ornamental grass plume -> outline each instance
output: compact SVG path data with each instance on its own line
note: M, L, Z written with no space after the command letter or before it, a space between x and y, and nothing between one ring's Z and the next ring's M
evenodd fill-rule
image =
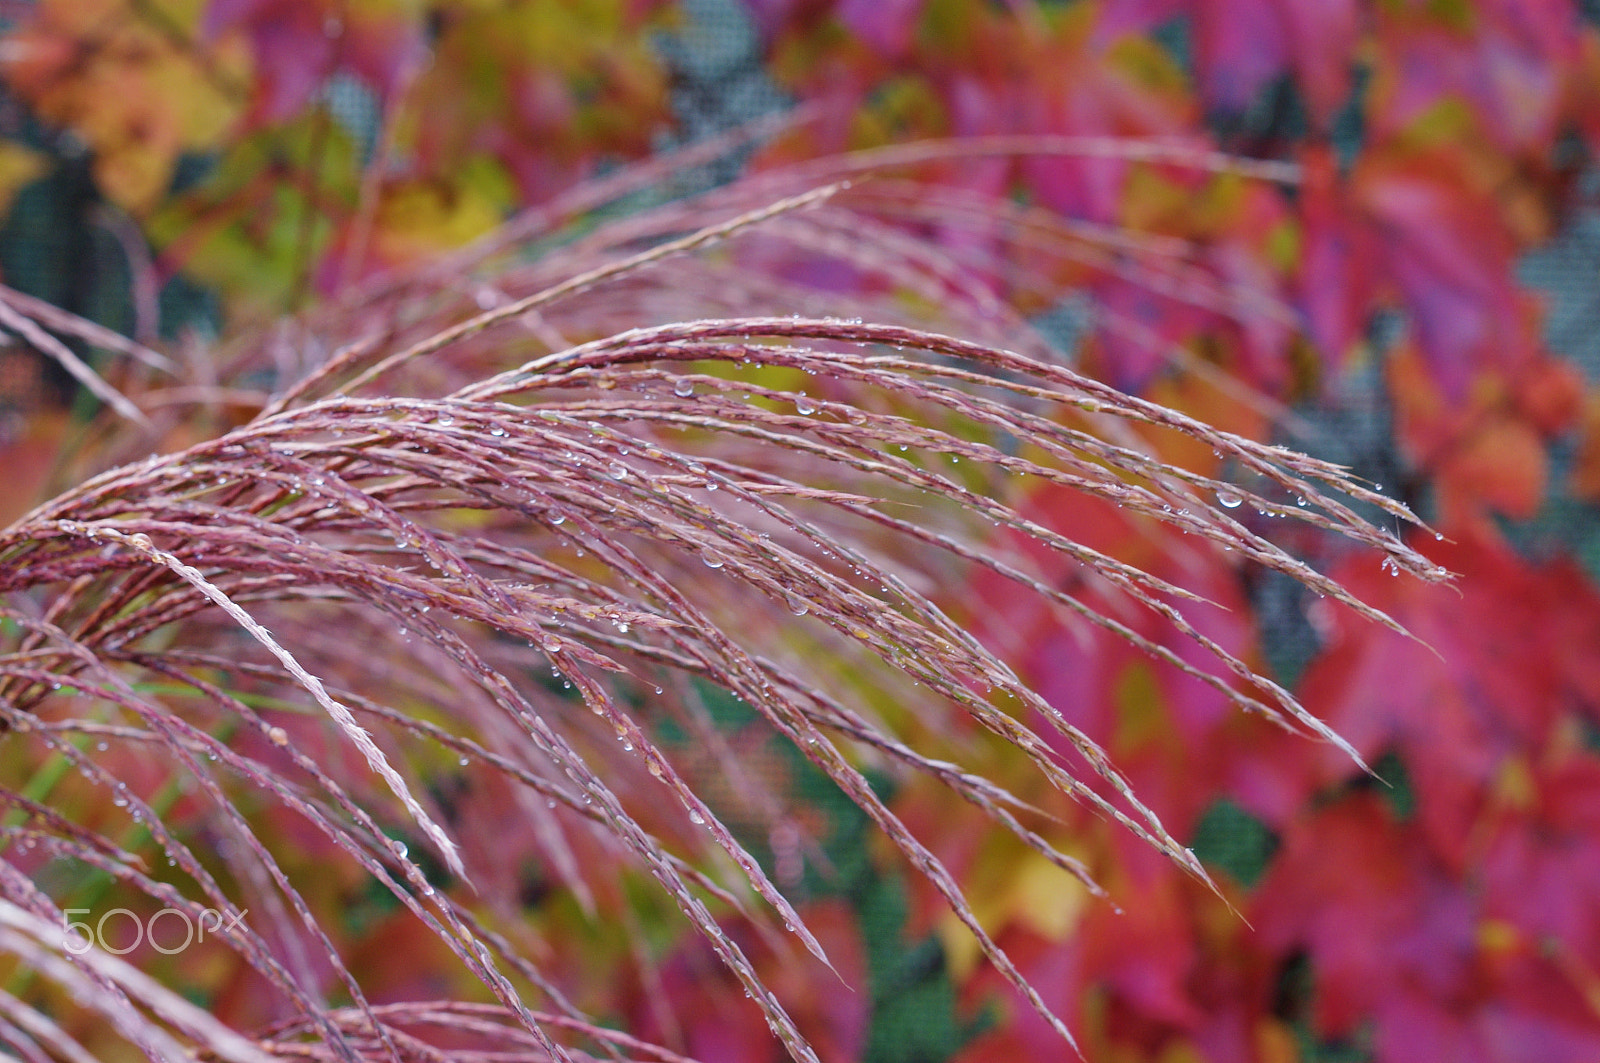
M1245 320L1286 310L1175 263L1147 238L1068 223L1023 205L918 182L918 165L979 153L1104 153L1285 181L1290 169L1134 142L1009 138L904 148L809 164L645 210L596 215L705 152L624 170L586 186L453 257L355 288L304 313L194 350L158 354L9 295L0 324L59 357L66 332L129 355L93 387L109 404L78 456L84 479L0 533L0 708L5 732L0 928L11 969L0 997L0 1039L23 1058L81 1060L112 1052L155 1059L552 1060L684 1058L586 1011L561 988L572 957L531 945L516 881L498 854L530 848L578 918L616 903L618 877L649 881L737 978L795 1061L818 1057L730 928L735 922L829 979L829 955L784 892L794 879L727 818L726 792L759 820L797 824L717 723L716 698L741 702L866 814L907 866L935 886L988 959L1070 1043L1072 1036L986 933L954 877L892 810L874 779L928 776L1092 891L1104 894L1005 778L985 778L942 754L987 733L1017 748L1030 770L1204 879L1206 874L1066 713L1021 683L1005 660L951 617L948 594L965 575L989 570L1083 628L1110 631L1253 713L1353 753L1285 690L1204 633L1205 596L1083 541L1018 500L1039 484L1080 492L1298 582L1382 625L1397 625L1235 517L1241 505L1343 537L1425 581L1447 578L1387 527L1414 516L1329 463L1221 431L1077 373L986 280L1011 261L1112 265L1169 295ZM447 993L381 1002L351 967L351 933L327 898L332 882L362 881L390 897L395 921L433 934ZM212 934L187 965L148 947L114 956L92 921L109 909L176 912ZM1183 437L1218 452L1226 480L1163 460L1160 440ZM1036 550L1071 558L1078 576L1066 584L1040 577ZM825 262L862 280L843 294L794 262ZM233 1026L191 1002L249 992ZM1162 617L1176 644L1141 634L1140 615ZM154 439L190 441L144 458Z

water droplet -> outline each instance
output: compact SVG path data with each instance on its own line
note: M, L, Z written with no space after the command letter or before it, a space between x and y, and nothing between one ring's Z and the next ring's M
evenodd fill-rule
M565 522L567 518L564 513L556 512L551 515L551 523L558 526Z
M97 750L103 752L108 750L108 743L104 741L99 741L96 746Z
M1239 507L1242 503L1242 498L1238 495L1227 491L1219 490L1216 495L1218 503L1223 507L1231 509Z
M798 412L803 415L810 415L816 412L817 407L814 401L807 396L802 395L796 398L795 405Z
M705 821L704 817L696 810L691 810L689 814L690 821L696 825L703 825Z
M458 765L464 767L468 766L469 762L469 758L465 756L459 758Z
M803 616L807 614L809 610L809 605L805 599L795 594L789 594L787 597L787 603L790 610L795 616Z
M454 418L447 414L441 414L436 419L436 424L445 427L451 427L454 423Z
M709 550L702 551L702 559L706 567L713 569L719 569L723 567L725 563L724 559L719 555Z
M608 472L611 477L618 480L626 479L629 474L628 467L620 462L612 461L608 467Z
M694 386L693 382L686 378L681 378L675 382L673 389L674 394L680 397L687 397L693 394L694 390Z
M507 435L507 431L503 428L497 426L490 429L490 435L497 437L504 437Z
M408 849L405 843L397 839L390 841L390 846L396 855L403 858L408 855Z

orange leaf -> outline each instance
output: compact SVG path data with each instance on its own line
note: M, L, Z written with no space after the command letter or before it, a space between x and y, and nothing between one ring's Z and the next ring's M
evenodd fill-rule
M1600 389L1590 393L1583 407L1581 425L1581 439L1569 482L1571 491L1575 496L1590 501L1600 500Z
M1510 517L1524 519L1532 517L1538 510L1544 497L1547 477L1545 448L1535 430L1525 422L1506 419L1494 421L1467 439L1459 451L1439 470L1441 502L1446 498L1456 499L1466 506L1485 504ZM1446 526L1453 526L1453 521L1445 517Z

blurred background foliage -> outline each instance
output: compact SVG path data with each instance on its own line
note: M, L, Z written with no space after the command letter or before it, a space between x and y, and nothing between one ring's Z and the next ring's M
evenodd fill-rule
M1025 505L1072 525L1089 545L1141 550L1232 608L1206 635L1272 669L1381 770L1375 783L1337 754L1238 715L1213 691L1160 672L1121 641L1079 635L1044 607L1018 608L982 577L946 602L951 613L1021 663L1021 675L1106 746L1170 829L1220 872L1236 914L1141 843L1043 791L1019 794L1046 807L1116 903L1098 903L937 786L884 787L962 881L986 924L1098 1061L1594 1061L1600 1052L1600 449L1600 9L1571 0L749 0L6 0L0 131L3 283L131 335L183 351L330 302L473 240L615 166L795 107L779 133L640 195L682 196L750 169L932 137L1043 135L1150 138L1292 164L1294 181L1269 183L1112 157L947 155L920 168L921 179L1007 198L1053 244L1032 257L962 222L954 200L891 201L899 220L970 263L1081 368L1233 430L1343 461L1429 518L1444 538L1417 544L1462 576L1456 589L1420 586L1308 536L1295 548L1410 627L1431 649L1336 614L1290 582L1131 527L1115 509L1044 486ZM827 858L801 864L781 838L755 839L856 992L749 947L826 1059L970 1062L1059 1058L1062 1044L983 964L928 885L888 872L853 805L725 704L728 740L809 812ZM778 1059L780 1050L703 944L611 896L577 900L521 865L526 906L572 999L708 1061ZM52 489L85 403L23 346L0 348L0 520L12 519ZM341 904L379 1001L457 978L437 942L382 902L349 906L349 883L328 881L324 904ZM218 985L206 1003L232 1023L262 1020L249 985ZM797 259L791 268L840 293L882 279ZM1011 750L992 748L977 767L1003 778Z

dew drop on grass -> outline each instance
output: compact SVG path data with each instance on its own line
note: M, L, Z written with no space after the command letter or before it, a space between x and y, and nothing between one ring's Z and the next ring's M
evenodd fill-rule
M608 472L611 477L617 480L621 480L626 479L629 474L627 466L620 462L614 461L608 465Z
M709 550L705 550L702 554L703 563L709 568L714 569L719 569L723 567L725 563L724 559L719 555Z
M1227 491L1219 490L1216 496L1218 503L1225 508L1233 509L1239 507L1242 503L1242 498L1238 495Z
M704 825L705 821L704 817L697 810L691 810L689 813L689 818L692 823L696 825Z
M803 616L807 614L809 610L809 605L806 600L799 596L794 594L787 595L787 603L790 610L795 616Z
M795 405L798 412L803 415L810 415L816 412L817 407L814 401L808 397L803 395L796 398Z
M683 378L676 381L673 387L674 394L680 397L690 397L694 392L694 383L686 378Z
M408 855L408 849L405 843L397 839L390 842L390 847L396 855L403 858Z

